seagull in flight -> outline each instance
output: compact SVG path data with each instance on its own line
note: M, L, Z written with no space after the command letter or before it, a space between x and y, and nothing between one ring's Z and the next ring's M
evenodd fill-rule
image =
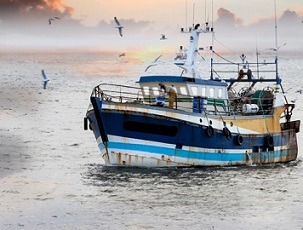
M121 25L117 18L115 16L114 19L116 23L116 28L118 28L120 36L122 37L123 35L122 34L122 30L123 26L121 26Z
M45 74L44 70L42 70L42 76L43 88L46 89L47 82L51 80L50 79L49 80Z
M58 19L56 20L60 20L60 18L58 17L52 17L54 18L49 18L49 25L51 25L52 21Z
M158 56L150 65L149 64L145 70L145 73L150 67L154 66L158 64L157 62L158 60L162 55Z
M119 53L119 57L122 57L126 55L125 53L121 53L120 55Z
M166 34L161 34L161 36L160 40L166 40L167 39L165 35Z
M286 43L284 43L284 44L279 46L275 48L271 48L268 50L277 51L282 47L286 45Z

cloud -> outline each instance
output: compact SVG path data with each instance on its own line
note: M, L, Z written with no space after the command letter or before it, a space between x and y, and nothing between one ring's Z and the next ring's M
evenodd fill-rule
M239 17L235 15L235 14L228 10L223 8L219 8L217 12L218 19L216 21L216 25L220 27L224 27L233 28L231 27L235 28L243 25L243 20Z
M79 21L71 19L73 8L65 5L61 3L61 0L0 0L0 27L2 34L14 33L32 35L40 33L40 34L45 33L47 34L48 32L45 27L48 23L48 19L55 16L66 19L69 23L75 24L75 23L79 24Z
M255 50L256 46L266 49L267 48L273 48L275 45L275 18L271 16L267 18L260 19L254 23L245 25L242 19L235 14L228 10L221 8L217 11L218 18L215 22L216 39L223 43L232 49L248 49ZM286 9L280 17L277 17L277 28L278 40L281 44L288 43L282 50L296 51L297 50L303 50L303 43L301 42L303 38L303 30L302 17L297 11Z
M14 41L17 46L24 44L28 45L31 42L36 45L43 45L43 44L51 46L58 44L70 45L85 44L92 45L92 43L96 44L100 44L102 39L112 41L111 37L116 34L119 39L115 23L113 19L108 22L103 20L96 26L87 26L83 25L81 20L72 18L74 10L72 7L64 5L61 0L0 0L0 33L7 36L2 38L7 41L0 40L0 45L6 44L11 45ZM135 36L139 37L149 32L154 22L145 20L136 21L133 19L129 19L119 18L120 22L124 27L124 35L129 38ZM56 16L62 19L53 21L51 26L48 23L49 18Z
M55 14L62 17L65 16L69 16L73 13L73 8L65 5L61 3L61 0L0 0L0 20L3 22L21 20L19 19L31 20L40 18L46 15L50 16Z
M286 25L292 23L290 24L295 23L301 23L302 19L299 14L295 11L293 11L288 9L286 10L285 10L279 20L279 21L282 25Z
M147 44L156 46L158 41L161 47L165 46L180 45L180 39L179 26L168 26L164 23L157 25L155 21L147 20L138 20L123 17L119 18L120 23L124 26L123 31L124 35L122 39L119 35L113 18L108 21L102 20L95 26L85 26L82 21L74 18L74 9L70 6L64 5L62 0L0 0L0 34L1 32L0 46L4 47L9 46L58 46L62 47L75 46L96 46L99 48L106 47L129 47L133 44ZM228 47L232 49L241 49L249 47L253 50L257 43L263 43L261 46L272 48L275 44L274 16L270 16L259 20L250 24L245 23L243 19L235 13L221 7L217 12L217 18L214 24L215 34L215 38ZM286 9L281 16L277 18L278 26L278 36L281 44L288 43L283 49L289 48L297 50L299 49L303 50L302 38L303 36L302 11ZM52 25L48 25L48 19L56 15L62 19L54 21ZM161 33L165 33L169 39L166 41L159 41ZM183 40L181 45L184 45Z
M9 34L13 33L18 34L32 35L39 34L50 34L54 32L49 30L46 26L48 26L48 21L50 17L58 16L62 19L60 23L57 23L57 25L67 25L72 28L80 25L80 21L72 19L71 16L74 10L72 7L62 4L61 0L0 0L0 19L1 21L0 26L2 34Z

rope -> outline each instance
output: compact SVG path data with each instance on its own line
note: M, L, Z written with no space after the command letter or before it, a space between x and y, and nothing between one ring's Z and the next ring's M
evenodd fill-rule
M220 55L214 51L213 52L213 53L227 62L231 63L232 64L238 65L238 64L227 59Z
M259 98L260 105L262 112L265 124L266 128L268 134L270 134L266 121L264 110L262 104L261 98Z
M229 51L234 52L235 52L235 51L231 49L219 41L214 37L214 40L220 44L224 47L228 49Z
M229 109L230 109L232 115L233 115L235 121L236 119L236 115L234 110L232 106L231 107L231 103L230 100L227 100ZM237 126L237 130L238 134L240 134L239 127L237 124L236 128Z

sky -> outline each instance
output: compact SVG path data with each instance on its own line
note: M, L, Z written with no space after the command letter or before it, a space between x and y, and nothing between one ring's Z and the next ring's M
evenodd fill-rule
M42 49L46 48L67 49L84 49L113 51L144 49L151 50L176 49L181 45L187 46L188 37L180 33L180 27L188 27L199 22L202 26L207 22L214 27L215 34L214 39L214 48L230 51L241 49L268 49L276 46L276 30L278 46L282 45L281 50L298 51L303 51L303 0L252 0L248 1L232 0L106 0L0 0L0 46L1 50L22 49ZM123 37L120 37L114 23L115 15L123 26ZM50 26L48 22L49 18L58 16L61 20L53 20ZM161 34L165 34L168 40L160 40ZM277 30L274 29L277 22Z

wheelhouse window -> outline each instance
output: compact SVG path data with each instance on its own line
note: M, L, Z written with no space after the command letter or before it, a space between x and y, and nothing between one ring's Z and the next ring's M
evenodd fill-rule
M187 95L187 92L186 87L180 87L180 90L181 94L186 95Z
M206 97L206 87L202 87L201 97L202 95L202 97Z
M196 96L198 95L198 88L193 86L191 87L192 93L195 97Z
M210 98L214 98L214 88L210 88L209 91L209 96Z
M155 96L159 96L159 88L157 87L153 87L152 89L153 93Z
M150 95L149 88L148 86L144 86L143 89L145 95Z
M218 91L218 98L222 98L223 96L223 92L222 88L219 88Z

